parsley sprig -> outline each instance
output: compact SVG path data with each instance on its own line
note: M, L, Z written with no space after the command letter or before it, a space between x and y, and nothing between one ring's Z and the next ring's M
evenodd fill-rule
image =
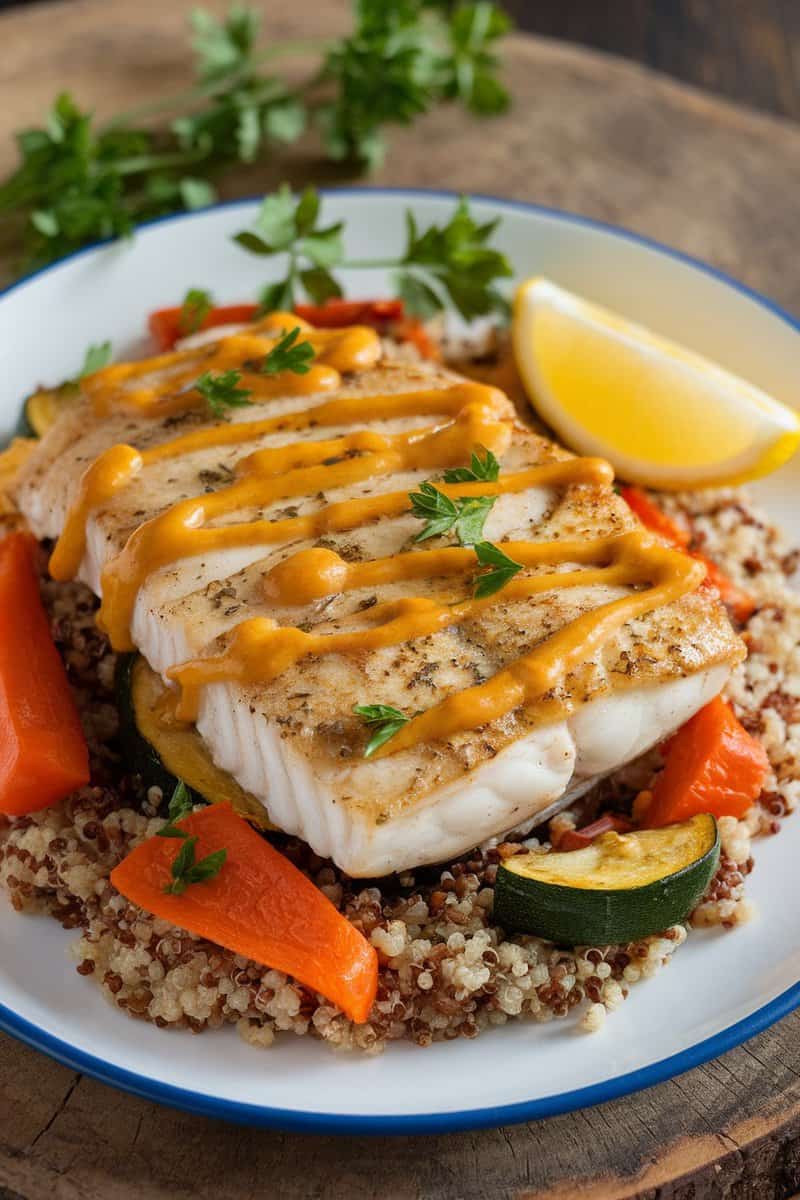
M502 589L524 566L510 558L500 547L490 542L477 542L474 548L479 564L490 569L476 577L473 595L478 600L494 594Z
M469 467L450 468L444 471L444 481L448 483L485 481L494 482L499 478L500 465L495 455L484 447L480 446L472 453Z
M284 334L266 356L260 371L267 375L272 376L288 371L297 374L307 374L311 367L315 354L314 348L309 341L298 341L301 327L298 326Z
M58 96L43 125L18 132L19 166L0 186L0 213L18 217L24 225L26 252L21 268L26 271L97 240L129 235L137 222L168 212L201 207L214 201L216 176L230 164L270 159L310 131L320 137L327 155L357 168L379 164L385 152L385 127L410 123L439 104L456 101L478 116L491 116L505 109L510 99L498 77L497 45L510 23L498 6L485 0L447 4L439 0L353 0L352 31L337 39L263 43L258 10L236 3L221 20L201 8L191 15L191 43L195 56L195 83L185 90L144 103L102 125L67 93ZM320 57L305 78L275 71L279 59L295 57L305 62L311 52Z
M509 305L495 283L514 274L506 256L489 244L499 222L476 223L466 198L461 198L448 222L420 230L412 213L406 212L406 244L398 256L375 260L349 259L345 253L341 222L327 225L320 222L320 197L310 186L295 200L287 183L275 193L265 197L252 229L241 231L233 239L246 250L261 256L283 256L285 270L280 278L266 287L261 296L261 310L290 309L302 290L317 304L343 294L332 268L390 268L396 275L396 287L410 312L427 318L451 304L468 320L494 312L506 315Z
M227 858L227 848L222 848L209 854L197 862L196 857L196 848L199 838L194 836L186 836L171 866L172 881L163 888L166 894L182 895L189 886L215 878L219 873Z
M176 827L176 822L189 814L192 810L193 806L190 793L183 780L178 780L168 806L168 820L162 828L158 831L156 836L172 838L180 838L184 839L189 835Z
M190 288L186 293L182 302L179 317L179 325L182 335L189 335L198 331L206 317L212 310L214 303L211 293L203 289Z
M464 497L452 498L443 493L429 480L421 484L418 492L409 493L413 515L426 523L413 540L419 542L453 531L462 546L470 546L481 540L486 519L496 500L495 496Z
M182 844L171 865L172 881L163 888L166 894L182 895L190 885L214 878L220 871L227 858L227 849L223 848L211 853L200 860L196 861L196 848L199 838L177 827L176 822L191 813L193 805L190 793L183 781L178 780L168 807L168 820L155 836L180 839Z
M252 390L240 386L242 375L239 370L231 369L223 372L204 372L192 385L203 397L211 413L217 417L225 416L228 409L251 405Z
M402 728L410 719L407 715L392 706L380 704L372 705L355 705L353 709L354 714L362 719L367 725L372 733L363 753L365 758L370 757Z

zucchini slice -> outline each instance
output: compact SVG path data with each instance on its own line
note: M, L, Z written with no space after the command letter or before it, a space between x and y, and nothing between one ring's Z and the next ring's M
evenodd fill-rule
M139 654L120 658L117 670L117 691L123 749L133 770L139 773L147 785L157 785L169 796L179 778L202 799L210 803L229 801L235 811L261 829L274 830L261 803L239 785L231 775L215 765L203 740L194 726L177 720L174 710L174 695Z
M43 388L30 395L25 401L17 430L18 434L25 437L39 438L43 437L64 411L79 395L79 389L72 385L66 384L49 390Z
M18 437L14 437L5 448L0 451L0 492L8 493L13 489L18 474L36 444L36 439Z
M621 835L609 831L585 849L570 852L530 853L508 858L498 869L493 910L498 923L508 930L531 933L563 945L600 945L628 942L663 930L685 918L702 898L718 867L720 854L719 834L712 815L701 814L684 823Z

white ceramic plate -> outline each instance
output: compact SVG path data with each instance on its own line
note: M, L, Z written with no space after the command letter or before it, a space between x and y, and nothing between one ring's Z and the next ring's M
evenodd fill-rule
M311 1039L284 1038L266 1053L247 1047L231 1029L197 1038L132 1021L103 1001L99 990L77 975L65 949L75 933L65 933L49 918L19 917L0 897L0 1027L72 1066L151 1099L234 1120L320 1131L365 1132L435 1132L526 1120L597 1102L658 1082L722 1052L764 1028L800 1004L800 958L795 915L800 909L800 873L796 870L800 817L794 817L779 837L759 843L749 889L761 917L733 933L694 934L668 969L635 989L598 1035L577 1036L568 1023L513 1024L470 1041L439 1044L425 1050L406 1044L393 1045L378 1059L337 1055ZM109 338L122 354L141 337L146 312L179 299L189 286L210 286L219 302L251 298L276 268L239 250L229 236L249 225L256 202L242 202L160 221L140 231L134 243L88 250L15 286L0 297L0 428L13 428L22 396L38 383L73 375L87 344ZM709 268L632 235L563 213L487 198L474 199L478 218L502 217L497 242L509 255L520 278L538 272L704 353L790 404L799 396L800 325L767 301ZM456 198L440 193L351 189L325 196L325 218L347 220L347 251L355 257L385 257L389 248L402 245L404 208L411 206L421 224L447 217ZM800 543L800 459L757 488L770 511ZM353 295L385 295L389 280L355 271L345 280Z

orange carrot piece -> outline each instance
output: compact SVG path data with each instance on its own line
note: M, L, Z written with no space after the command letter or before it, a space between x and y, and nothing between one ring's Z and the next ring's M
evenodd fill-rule
M426 331L423 322L416 318L407 318L393 325L389 331L390 336L401 342L407 342L414 345L422 357L434 361L439 361L441 357L439 349Z
M196 861L223 847L228 851L225 863L214 878L190 885L182 895L165 894L164 889L171 881L171 866L182 843L174 839L152 837L135 848L111 873L111 884L129 900L154 915L268 967L285 972L333 1002L358 1024L367 1020L376 996L378 969L376 950L307 877L226 804L215 804L178 821L178 827L199 838L195 851Z
M758 607L753 597L729 578L716 563L700 552L688 550L690 542L690 533L658 508L640 488L629 486L621 489L620 494L647 529L661 536L677 549L683 550L706 567L706 578L700 586L704 588L714 587L719 593L721 600L739 623L744 624Z
M28 534L15 533L0 541L0 812L10 815L21 815L50 806L89 781L88 750L63 663L51 637L48 619L42 604L33 561L34 541Z
M182 323L183 308L176 306L153 311L148 318L148 328L159 350L168 351L175 346L176 342L188 334ZM196 332L228 324L244 324L254 319L258 311L258 305L251 302L237 305L219 306L211 309L199 323Z
M665 745L665 766L652 788L652 802L646 813L645 826L652 828L683 821L699 813L710 813L716 816L742 816L760 794L769 765L765 748L743 728L728 703L718 696L692 717Z
M634 486L625 486L620 489L620 494L634 513L648 530L661 536L677 549L687 549L690 543L690 533L661 510L646 494L641 488Z
M746 623L756 609L757 605L752 595L737 585L711 560L699 552L692 552L692 556L706 567L706 578L701 586L717 588L721 600L740 624Z
M319 328L339 328L357 324L369 325L382 330L391 322L403 320L404 314L403 300L398 299L370 300L350 300L334 297L319 305L299 303L295 305L294 311L298 316Z

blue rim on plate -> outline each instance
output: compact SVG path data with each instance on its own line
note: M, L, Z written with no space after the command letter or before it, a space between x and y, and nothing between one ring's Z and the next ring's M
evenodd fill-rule
M800 980L753 1013L716 1034L662 1060L593 1085L533 1100L464 1111L377 1116L304 1112L228 1100L163 1083L111 1064L47 1033L4 1005L0 1005L0 1029L69 1067L129 1093L185 1111L238 1123L311 1133L365 1135L442 1134L542 1119L611 1100L660 1083L710 1060L762 1032L800 1006ZM759 304L800 334L800 321L769 299L729 275L696 258L647 237L603 221L541 205L475 193L470 198L506 208L545 215L559 221L596 228L647 247L710 275ZM320 189L322 195L370 194L457 199L457 193L448 190L395 187L354 187ZM184 221L216 209L253 204L259 197L248 197L185 213L169 215L141 224L141 229L173 221ZM0 291L0 299L64 263L83 256L108 243L96 243L42 268Z

